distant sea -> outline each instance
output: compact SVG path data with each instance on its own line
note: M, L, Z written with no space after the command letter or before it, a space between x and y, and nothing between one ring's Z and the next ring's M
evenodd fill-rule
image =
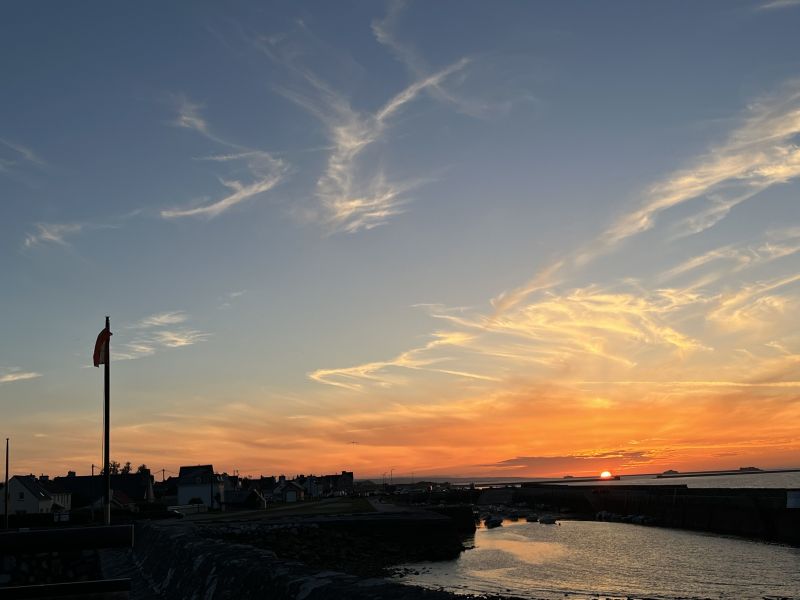
M458 485L466 485L472 483L479 487L497 486L505 483L516 485L529 482L542 482L565 485L686 485L691 488L767 488L800 489L800 470L779 472L757 472L712 474L712 473L687 476L658 477L654 474L620 476L620 479L584 481L579 478L486 478L480 479L454 478L445 480ZM446 481L436 477L435 481Z
M703 475L685 477L675 476L658 478L652 475L642 476L624 476L617 480L598 482L575 482L575 485L626 485L638 484L655 485L667 485L684 484L691 488L775 488L800 489L800 471L793 472L732 474L707 476ZM569 479L563 479L564 483L571 484Z

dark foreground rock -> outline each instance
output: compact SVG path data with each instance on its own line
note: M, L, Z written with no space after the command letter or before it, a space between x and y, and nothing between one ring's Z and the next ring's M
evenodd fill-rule
M302 519L290 519L274 523L233 523L199 527L200 535L221 541L241 543L272 551L279 558L299 561L309 566L367 577L378 577L388 575L387 568L407 562L451 560L457 558L464 549L463 536L452 519L428 513L399 513L362 515L355 517L337 517Z
M133 559L141 576L147 579L155 595L168 600L268 598L272 600L451 600L466 597L445 591L412 587L384 579L354 575L353 560L367 550L370 543L380 544L371 551L376 557L367 571L381 570L387 561L379 556L384 550L404 563L431 551L444 557L457 556L461 549L437 543L425 550L425 545L439 533L449 530L458 538L453 524L445 516L400 515L365 515L361 518L344 518L286 519L280 522L252 521L214 523L172 522L152 522L137 525ZM400 550L389 550L394 536L398 536ZM340 564L342 569L325 568L330 564ZM403 551L417 552L410 556L401 555ZM411 546L416 535L416 550Z

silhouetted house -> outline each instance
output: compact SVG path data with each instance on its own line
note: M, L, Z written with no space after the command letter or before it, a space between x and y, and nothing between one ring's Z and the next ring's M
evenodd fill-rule
M57 495L62 502L56 502L53 495L32 475L25 476L14 476L9 481L9 514L35 514L48 513L68 509L70 502L67 494L63 492ZM0 512L5 511L4 499L6 494L0 493ZM4 491L0 485L0 492Z
M307 477L301 474L300 476L296 477L294 481L305 489L305 496L311 498L316 498L322 496L322 488L318 482L318 478L312 475Z
M179 471L178 490L178 496L177 500L179 505L198 504L203 504L209 508L222 508L225 498L224 480L219 476L214 474L212 465L197 465L193 466L181 466Z
M299 475L293 480L303 487L307 497L338 496L351 494L354 490L354 481L352 472L342 471L342 474L317 476L313 475Z
M286 502L292 502L303 501L305 497L305 491L303 487L295 482L283 480L275 487L272 493L273 498L279 501Z
M138 510L137 502L131 498L122 490L112 490L112 507L116 507L121 509L134 511Z
M98 508L103 506L105 494L105 479L103 475L89 476L78 476L70 472L69 476L53 478L53 482L61 488L72 494L72 508L93 507ZM154 501L153 478L147 469L140 472L123 474L113 474L109 477L112 494L112 500L118 492L124 494L125 498L134 503L150 503Z
M226 510L250 510L265 509L267 505L267 501L260 491L254 488L244 490L238 490L230 492L225 491L225 500L224 505Z
M164 504L171 505L177 504L178 488L179 477L171 476L160 482L156 481L153 487L156 500Z
M342 471L341 474L320 476L316 478L318 486L323 496L334 496L347 495L353 493L354 487L354 472Z
M223 473L221 476L223 483L226 496L230 492L238 491L242 489L242 485L240 477L236 475L228 475L227 473Z
M383 489L383 486L379 483L374 482L370 480L365 480L354 484L354 492L358 495L365 495L367 496L376 494Z
M267 477L261 476L257 483L256 482L256 487L261 491L265 498L270 497L277 484L276 478L272 476Z
M71 493L60 485L46 476L41 476L38 480L39 485L52 497L53 501L52 511L70 511L72 506Z

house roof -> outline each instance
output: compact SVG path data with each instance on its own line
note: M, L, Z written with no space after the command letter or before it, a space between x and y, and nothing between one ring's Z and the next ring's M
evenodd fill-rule
M45 480L39 479L38 484L51 495L60 494L68 494L71 493L58 483L52 480Z
M51 481L73 495L72 503L75 508L93 503L104 495L104 477L99 476L78 476L56 477ZM152 476L144 473L131 473L125 474L110 475L111 490L124 492L126 496L136 501L147 501L152 499Z
M19 482L38 500L51 500L52 498L48 491L41 485L39 483L33 475L28 475L26 476L16 476L12 477Z
M250 489L248 490L241 490L226 492L225 497L225 503L230 505L243 504L249 500L256 499L264 502L264 497L257 489Z
M196 465L194 466L181 466L179 470L179 484L187 485L212 483L214 479L213 465Z
M273 491L274 494L278 493L283 493L286 491L292 491L292 489L286 489L289 488L293 488L293 491L300 491L305 492L305 489L300 485L293 481L285 481L277 485Z

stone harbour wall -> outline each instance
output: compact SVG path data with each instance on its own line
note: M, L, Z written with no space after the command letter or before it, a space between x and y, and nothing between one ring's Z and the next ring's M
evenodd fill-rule
M459 540L452 521L439 515L394 517L381 515L350 520L340 518L271 522L247 521L218 523L156 522L138 524L133 555L140 573L147 578L152 589L168 600L267 598L274 600L338 600L344 598L355 600L449 600L465 597L438 590L429 590L403 585L378 577L365 577L325 568L287 557L293 553L298 556L313 556L335 554L337 549L323 548L323 544L337 543L347 549L348 539L341 532L352 531L353 539L384 539L383 547L390 547L395 539L402 549L412 538L419 549L431 543L437 546L436 553L443 551L442 543L433 540L448 535L449 554L453 552L452 540ZM318 555L308 548L310 544L319 548ZM382 551L380 546L375 546L374 554ZM397 553L392 560L404 558Z

